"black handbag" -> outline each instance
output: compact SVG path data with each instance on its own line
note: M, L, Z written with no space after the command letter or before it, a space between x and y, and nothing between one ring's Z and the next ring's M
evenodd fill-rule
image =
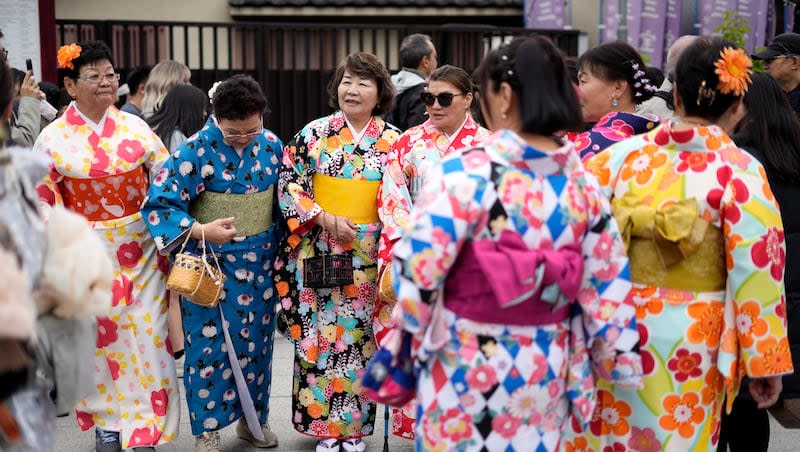
M352 255L349 251L342 254L331 254L323 252L322 255L305 258L303 262L303 287L318 289L321 288L329 288L345 286L353 283L353 272ZM322 229L321 226L311 244L314 246L318 239Z

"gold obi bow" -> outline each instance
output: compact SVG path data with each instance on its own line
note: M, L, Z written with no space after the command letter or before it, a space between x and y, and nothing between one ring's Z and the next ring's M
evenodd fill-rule
M724 290L727 274L724 239L721 229L700 218L698 204L695 198L683 200L658 209L641 204L637 196L630 193L612 200L612 210L623 236L630 263L631 281L655 287L704 292Z
M642 205L638 197L630 192L621 197L612 199L612 212L620 228L627 250L630 246L631 237L654 240L662 264L666 267L670 267L696 252L702 244L710 223L699 217L699 210L697 202L694 198L685 199L657 209L650 206Z

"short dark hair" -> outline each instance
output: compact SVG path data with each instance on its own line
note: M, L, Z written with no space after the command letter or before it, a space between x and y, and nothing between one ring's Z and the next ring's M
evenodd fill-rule
M136 93L141 85L145 85L153 66L151 65L141 65L134 68L128 73L126 81L127 85L128 85L130 94L132 95Z
M774 170L777 176L786 181L796 181L800 176L800 123L785 94L777 81L766 72L752 74L752 83L743 100L747 113L736 127L735 143L744 148L751 148L765 156L764 166L769 170Z
M80 55L72 60L73 69L67 68L58 68L58 77L61 84L65 77L76 79L79 77L81 67L103 60L108 60L113 67L114 64L113 57L110 49L104 41L83 41L76 43L81 49Z
M378 101L372 113L374 115L385 115L391 110L395 93L395 89L390 76L387 70L381 61L373 54L366 52L356 52L347 56L344 61L337 69L327 88L329 99L329 105L336 109L340 109L338 101L338 87L342 80L346 71L353 75L372 80L377 84Z
M58 86L52 83L45 81L39 81L38 85L41 91L45 94L47 102L53 106L57 108L56 105L60 96L60 90Z
M659 87L663 84L666 76L664 72L660 68L653 66L647 66L645 70L646 75L649 80L654 86Z
M579 130L582 126L582 115L576 92L570 81L562 54L549 38L538 36L518 37L507 44L490 52L473 74L480 88L480 93L499 92L501 83L505 82L509 84L516 96L521 122L521 132L548 136L564 130ZM481 104L485 106L486 96L480 95Z
M423 57L431 55L432 51L432 41L430 36L418 33L406 36L401 43L399 54L401 65L404 67L416 69L419 65Z
M716 121L741 97L732 93L724 94L717 89L719 78L715 71L715 63L720 59L722 50L727 47L735 49L738 47L734 43L717 38L700 37L687 47L681 55L675 70L675 86L681 99L684 112L688 115ZM713 96L700 96L701 87L712 90Z
M657 87L648 78L645 71L646 67L644 62L638 51L625 42L616 41L602 44L587 51L578 58L577 66L579 71L588 71L594 76L607 81L626 81L630 89L631 100L637 105L653 97Z
M443 65L432 72L427 81L443 81L451 84L457 88L460 92L464 94L473 92L473 84L470 75L462 68L450 65Z
M254 114L264 115L268 113L267 106L267 100L259 84L251 76L244 74L237 74L223 81L215 90L212 102L215 116L220 119L241 120L248 118Z
M0 114L5 113L6 110L12 102L14 98L14 79L7 61L3 59L0 59Z

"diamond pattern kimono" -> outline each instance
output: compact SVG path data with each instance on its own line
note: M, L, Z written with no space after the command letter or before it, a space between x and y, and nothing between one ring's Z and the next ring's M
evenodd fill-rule
M499 131L484 139L479 147L448 157L429 171L406 232L394 248L393 273L398 301L393 313L396 323L414 336L412 355L422 362L417 390L416 450L467 450L558 451L562 432L570 412L587 422L594 406L594 373L635 386L638 382L641 361L633 350L638 340L629 288L627 258L609 207L594 179L586 174L571 143L555 151L543 152L531 147L510 131ZM571 319L541 326L511 326L466 320L443 308L443 325L430 325L432 305L463 245L469 238L498 240L503 230L519 234L528 247L554 249L578 243L584 259L584 276ZM445 346L435 350L425 334L447 334Z

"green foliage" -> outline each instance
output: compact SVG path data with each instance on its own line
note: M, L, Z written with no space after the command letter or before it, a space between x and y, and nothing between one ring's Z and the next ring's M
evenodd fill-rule
M726 40L735 43L738 47L745 48L745 35L750 29L750 27L747 20L739 18L738 16L728 11L726 11L723 16L723 22L717 27L715 31L721 34L721 37ZM764 63L760 60L753 60L753 72L761 72L764 68Z

